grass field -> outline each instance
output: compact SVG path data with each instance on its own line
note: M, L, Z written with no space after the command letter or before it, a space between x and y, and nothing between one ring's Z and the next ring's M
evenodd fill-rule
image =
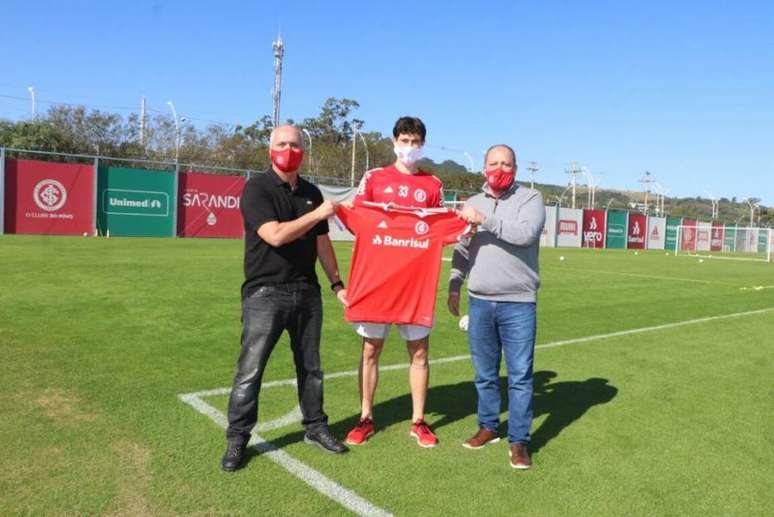
M533 446L534 469L522 473L509 468L506 441L477 452L459 446L476 429L475 396L467 353L466 336L445 309L448 262L444 262L430 356L454 359L432 365L427 417L442 442L436 449L420 449L408 435L410 408L405 368L383 371L376 406L377 433L366 445L337 457L303 444L300 424L292 423L260 433L273 447L378 509L398 515L771 515L774 499L774 264L666 256L663 252L546 249L541 251L542 287L540 299ZM246 467L234 475L220 472L219 461L225 445L223 428L179 399L179 394L228 387L239 349L242 242L184 239L109 239L5 236L0 237L0 453L0 514L79 514L158 515L176 514L313 515L346 514L348 510L278 464L266 447L254 450ZM356 368L360 345L329 291L324 291L323 367L330 376L326 381L326 407L334 432L342 437L358 416L357 379L348 373ZM294 387L279 382L261 392L261 421L272 421L295 407ZM294 370L285 338L270 360L265 382L294 378ZM384 366L407 362L404 345L392 336L381 359ZM201 400L223 412L226 395L200 396ZM349 245L336 245L343 271L348 269Z

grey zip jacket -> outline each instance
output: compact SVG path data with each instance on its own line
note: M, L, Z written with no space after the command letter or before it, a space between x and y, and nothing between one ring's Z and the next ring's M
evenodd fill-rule
M458 243L454 249L449 286L449 292L459 292L464 281L468 276L468 292L470 296L493 301L522 302L536 302L539 285L539 243L545 220L545 209L541 192L514 183L500 198L493 197L487 184L482 188L483 192L472 197L465 203L465 207L473 207L486 217L474 236Z

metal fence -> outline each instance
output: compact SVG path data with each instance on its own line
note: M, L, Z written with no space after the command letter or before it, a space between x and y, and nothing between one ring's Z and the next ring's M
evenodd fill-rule
M93 219L96 231L101 232L107 229L100 226L99 192L100 170L107 168L122 168L122 174L132 176L132 170L137 170L137 180L149 172L163 172L171 175L167 184L170 192L178 193L182 181L186 179L182 174L191 173L201 173L219 176L238 176L246 179L264 171L166 160L158 160L143 158L127 158L95 154L83 154L4 147L0 147L0 207L0 234L7 230L12 221L18 221L17 212L11 213L6 218L7 208L3 202L6 198L8 188L14 188L6 183L11 172L7 170L14 159L31 160L40 163L62 164L86 166L94 171L93 183L90 188L94 196ZM313 174L302 174L303 178L321 187L353 189L350 178L337 177ZM177 203L168 203L172 223L176 228L179 221L185 224L178 212L180 208ZM446 201L454 206L456 200L464 193L455 191L446 191ZM157 181L161 177L145 176L152 183ZM15 225L9 231L16 232ZM32 218L38 217L33 214Z

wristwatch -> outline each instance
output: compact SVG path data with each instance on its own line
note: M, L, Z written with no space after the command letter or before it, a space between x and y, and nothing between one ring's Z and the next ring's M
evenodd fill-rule
M339 280L339 281L332 283L330 287L331 287L331 290L335 292L337 288L341 288L343 289L345 287L343 281Z

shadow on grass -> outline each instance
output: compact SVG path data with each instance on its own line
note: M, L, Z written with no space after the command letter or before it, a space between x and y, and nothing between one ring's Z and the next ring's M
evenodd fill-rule
M534 389L533 408L534 418L547 415L539 428L533 431L529 450L534 454L556 437L566 428L582 417L592 406L608 403L617 395L618 389L614 386L610 385L608 379L598 378L590 378L584 381L565 381L552 383L551 380L558 375L552 371L539 371L534 373ZM503 410L507 409L507 404L504 404ZM502 377L501 382L506 381Z
M533 431L530 452L536 453L564 430L578 420L593 406L607 403L615 397L618 391L607 379L591 378L584 381L572 381L550 382L558 375L552 371L537 371L534 375L534 391L533 406L534 418L547 415L539 428ZM475 388L471 380L458 383L431 387L428 392L427 413L433 429L437 432L446 426L476 413L477 399ZM393 425L404 425L408 431L412 408L410 393L375 404L374 411L377 432ZM333 434L342 439L360 418L358 413L329 425ZM295 431L270 442L278 448L303 440L304 431ZM500 377L503 397L501 411L507 411L507 377ZM462 442L468 435L452 438L439 434L442 442L446 439ZM253 448L247 453L247 461L260 454L260 450ZM501 434L507 436L505 423ZM471 436L476 429L470 429ZM433 420L432 415L440 416Z

